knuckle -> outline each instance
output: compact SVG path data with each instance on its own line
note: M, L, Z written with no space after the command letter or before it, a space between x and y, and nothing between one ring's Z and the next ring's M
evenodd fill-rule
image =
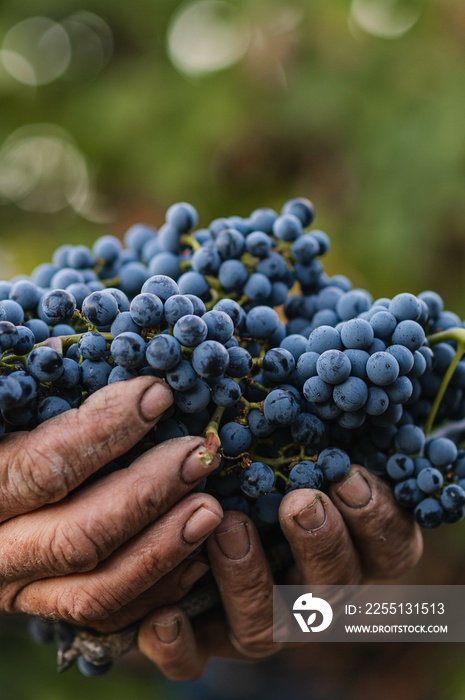
M58 573L84 572L93 570L101 560L102 556L102 547L78 523L68 524L64 527L56 527L50 540L49 551L49 559L52 569Z
M116 602L96 593L86 590L80 590L62 609L64 616L81 625L88 625L95 621L102 620L106 618L117 610L119 606Z
M53 453L42 452L38 445L33 447L29 445L23 450L18 450L10 462L8 472L8 483L7 488L10 494L10 500L14 501L22 508L33 508L39 505L57 501L64 497L69 492L69 471Z
M145 431L137 410L129 411L120 393L113 391L107 391L105 388L89 397L77 411L77 417L80 428L87 434L90 425L103 454L111 455L115 444L130 442L134 443Z

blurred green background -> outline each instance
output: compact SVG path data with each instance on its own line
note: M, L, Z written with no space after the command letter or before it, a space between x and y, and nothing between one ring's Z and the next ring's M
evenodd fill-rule
M445 297L447 307L465 317L465 6L462 0L195 0L133 0L129 3L104 0L1 0L0 19L0 279L31 271L35 264L47 260L60 242L90 243L103 232L121 234L136 220L161 225L166 208L175 201L188 200L198 208L202 226L218 215L244 214L261 205L279 208L288 197L310 196L317 208L317 226L331 234L333 246L326 263L328 273L343 273L378 297L433 288ZM111 680L88 681L73 674L66 679L53 675L53 653L33 648L23 637L22 628L3 623L0 635L0 700L99 698L177 697L176 688L161 687L149 668L138 674L125 667ZM421 573L426 583L465 582L461 566L463 527L427 536L427 557ZM456 652L444 646L425 693L401 698L464 698L465 683L456 667ZM19 669L31 669L31 681Z

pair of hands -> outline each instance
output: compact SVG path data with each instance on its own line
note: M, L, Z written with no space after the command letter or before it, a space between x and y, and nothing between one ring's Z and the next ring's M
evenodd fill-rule
M147 376L126 382L113 384L92 395L79 409L70 410L30 432L7 434L0 445L0 612L24 612L52 619L62 619L110 633L143 618L139 634L139 648L170 678L181 680L199 676L211 656L261 658L279 650L272 640L272 574L254 525L242 512L223 513L219 503L208 494L192 492L201 479L219 465L215 459L207 471L201 462L205 440L194 436L165 442L136 459L130 467L75 490L100 467L124 453L139 441L173 402L167 385ZM283 499L280 510L281 526L291 546L295 563L289 575L289 583L352 583L398 576L418 561L422 547L418 526L395 504L389 487L360 467L353 467L345 480L332 486L328 496L308 489L292 492ZM176 604L210 567L221 592L224 613L209 612L191 622ZM187 558L207 539L208 563L202 558Z

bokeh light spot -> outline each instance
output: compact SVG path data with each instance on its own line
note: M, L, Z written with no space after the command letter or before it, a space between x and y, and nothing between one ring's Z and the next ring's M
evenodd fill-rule
M242 12L231 3L221 0L203 0L198 2L193 2L181 8L173 18L168 31L168 52L173 63L182 72L192 75L202 75L228 68L238 62L244 55L249 45L251 33L250 24Z
M422 13L422 7L417 0L352 0L350 11L350 19L364 31L378 37L392 39L401 37L417 23Z
M66 71L71 57L71 45L68 35L61 25L45 17L31 17L16 24L5 35L0 56L6 71L17 80L23 83L34 86L46 84L54 80Z

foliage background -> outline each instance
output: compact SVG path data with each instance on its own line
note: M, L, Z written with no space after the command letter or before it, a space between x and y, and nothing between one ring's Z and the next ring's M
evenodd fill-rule
M0 278L29 272L62 242L87 242L107 231L122 235L126 227L139 219L158 226L168 205L182 199L197 205L203 226L215 216L246 213L259 206L279 207L292 195L310 196L317 206L317 226L331 234L333 247L326 264L329 273L343 273L378 297L431 288L444 295L447 307L465 317L465 6L461 0L232 0L211 1L134 0L130 3L104 0L3 0L0 12ZM88 697L138 698L180 693L179 689L158 686L150 670L139 675L125 669L116 681L55 678L50 651L35 651L23 640L21 629L4 621L0 635L0 700L69 699L87 692ZM464 527L427 535L427 556L421 570L425 583L464 582L462 567ZM455 667L456 653L443 649L424 689L411 690L411 698L463 697L465 685ZM38 53L31 48L42 24L20 24L40 15L59 24ZM176 39L184 12L192 12L187 34ZM27 47L21 37L26 25L33 34ZM223 55L223 69L215 69L214 59ZM19 670L26 668L34 672L31 682ZM203 71L192 71L197 61L203 60Z

